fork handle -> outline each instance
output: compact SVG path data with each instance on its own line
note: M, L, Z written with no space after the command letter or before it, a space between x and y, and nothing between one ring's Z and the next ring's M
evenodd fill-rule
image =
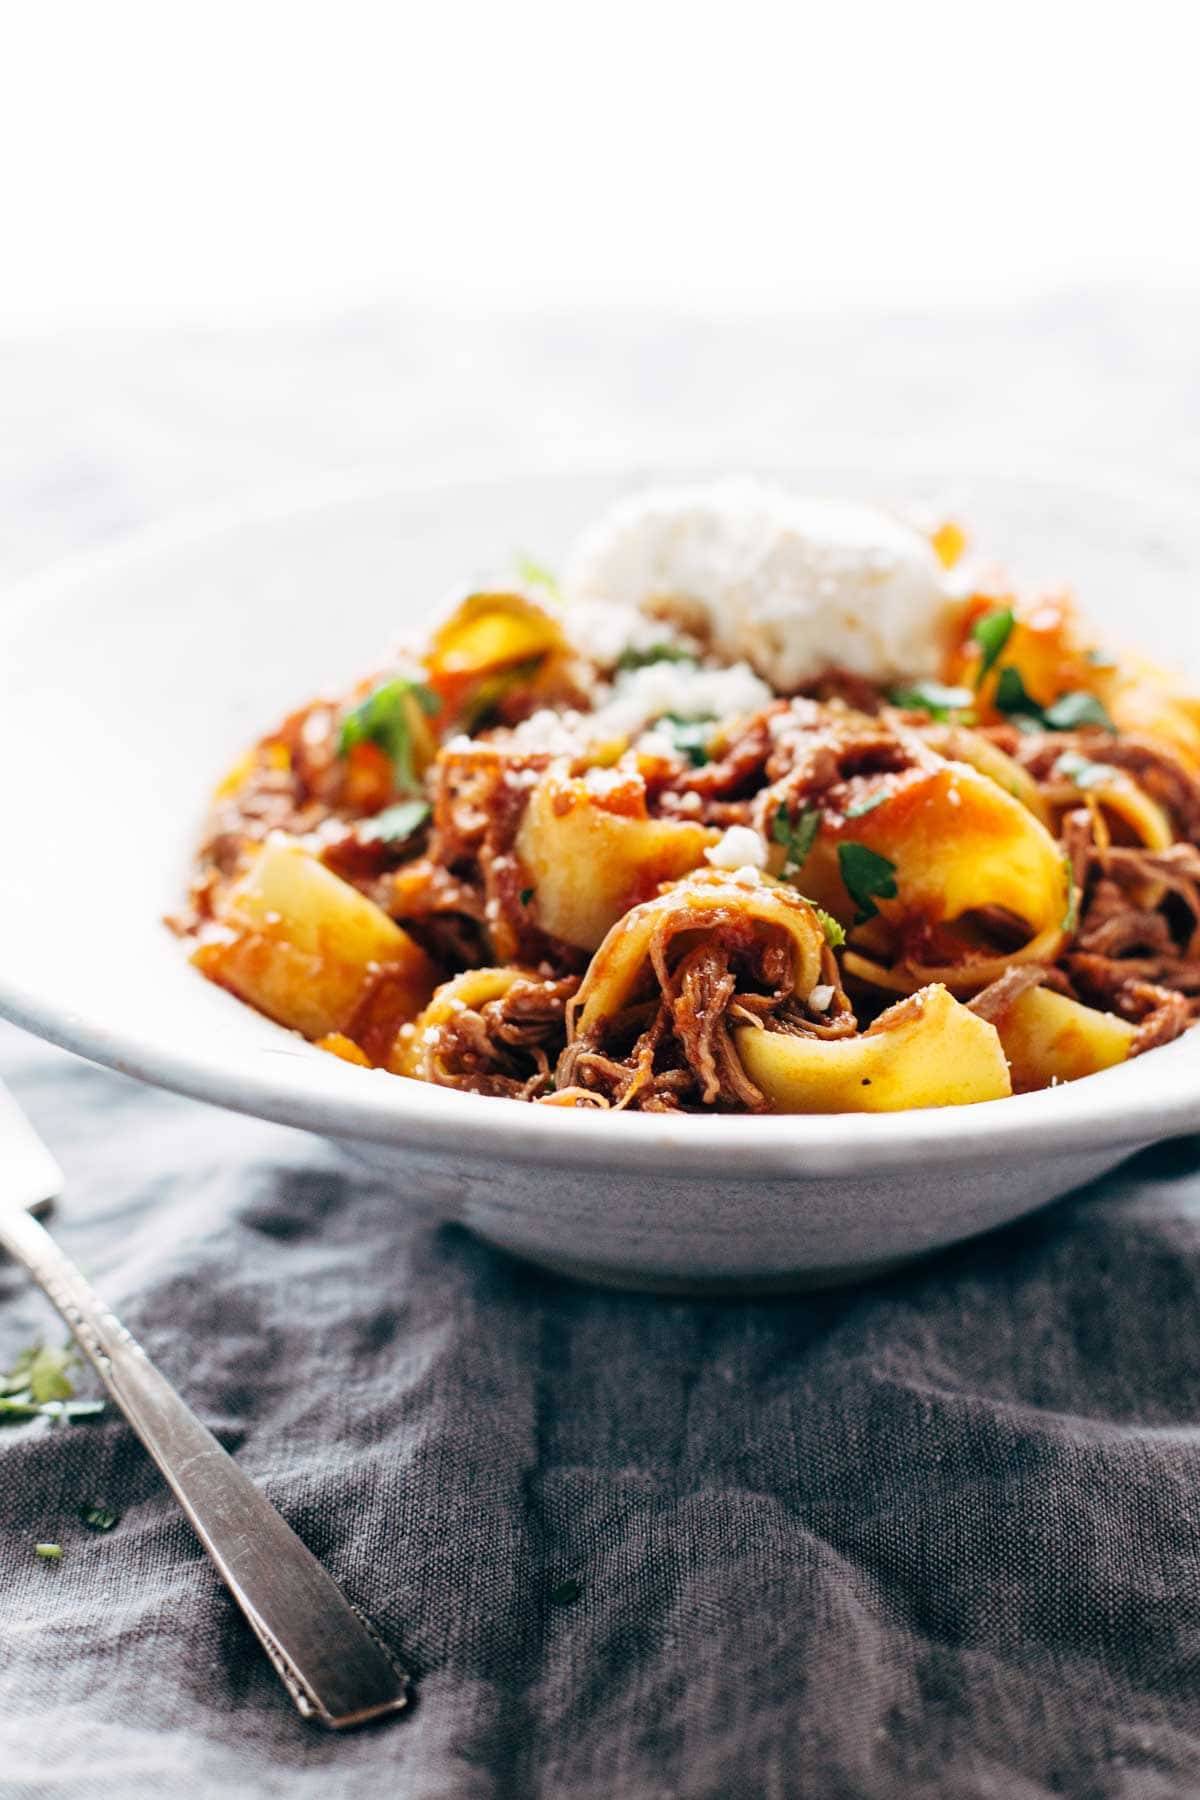
M8 1208L0 1212L0 1240L52 1301L171 1488L301 1714L338 1730L394 1713L405 1706L410 1681L346 1599L337 1585L253 1482L188 1407L38 1221L26 1211Z

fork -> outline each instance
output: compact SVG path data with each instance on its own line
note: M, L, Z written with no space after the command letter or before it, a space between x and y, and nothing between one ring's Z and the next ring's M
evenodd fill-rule
M409 1679L321 1565L256 1486L152 1364L143 1349L72 1264L32 1212L59 1198L65 1185L61 1170L8 1090L0 1082L0 1242L48 1296L169 1485L301 1715L337 1730L394 1715L407 1704Z

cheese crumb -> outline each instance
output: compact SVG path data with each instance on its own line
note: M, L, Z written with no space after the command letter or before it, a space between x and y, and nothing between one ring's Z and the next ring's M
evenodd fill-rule
M721 668L704 668L662 661L619 676L607 701L587 720L595 735L634 738L646 727L667 715L686 720L725 720L763 710L773 699L772 691L744 662Z
M759 834L747 826L734 825L726 829L718 843L705 850L705 858L714 868L735 871L748 867L757 870L766 869L768 859L767 845Z

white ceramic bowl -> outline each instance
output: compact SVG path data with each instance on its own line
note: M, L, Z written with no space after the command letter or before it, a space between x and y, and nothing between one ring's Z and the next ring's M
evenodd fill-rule
M1141 1145L1200 1126L1200 1031L1123 1068L1053 1091L965 1108L879 1116L712 1118L570 1112L471 1097L349 1067L260 1017L196 975L159 919L177 899L206 792L243 745L306 695L359 674L404 627L420 627L444 592L528 549L552 564L595 510L648 476L610 473L475 481L421 490L392 481L344 479L153 534L50 571L0 601L0 737L5 845L0 873L0 1013L91 1059L205 1100L341 1139L395 1179L397 1206L420 1205L546 1264L612 1282L658 1285L789 1284L839 1279L887 1265L1008 1221L1107 1170ZM805 490L953 504L983 545L1032 578L1073 583L1101 625L1200 675L1200 517L1165 496L991 475L941 477L815 466L771 472Z

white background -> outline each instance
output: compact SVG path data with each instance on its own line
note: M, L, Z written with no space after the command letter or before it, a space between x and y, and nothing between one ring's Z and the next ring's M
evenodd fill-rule
M47 0L0 8L0 329L54 328L82 320L264 320L397 298L465 312L585 303L763 311L871 299L922 305L1026 296L1071 286L1200 286L1198 71L1189 8L1181 3L846 4L559 1L286 4Z

